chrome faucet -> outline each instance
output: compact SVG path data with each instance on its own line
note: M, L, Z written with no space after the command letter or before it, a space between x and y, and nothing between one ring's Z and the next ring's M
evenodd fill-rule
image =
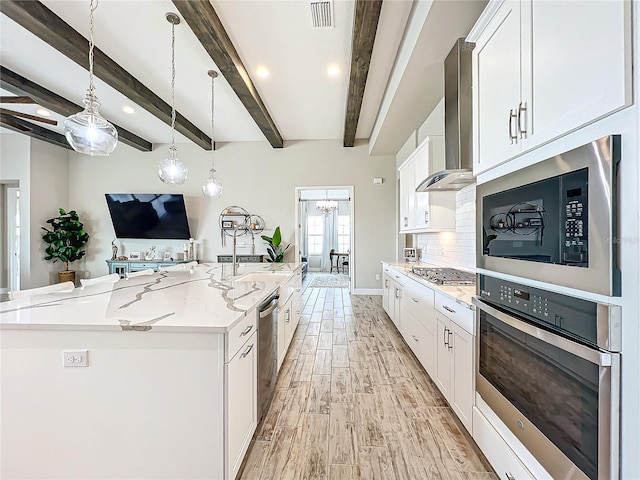
M255 239L253 233L250 229L252 237L252 244L243 243L238 245L237 240L237 234L238 230L247 230L247 224L241 225L239 224L234 226L233 231L233 252L232 256L233 270L233 277L237 276L237 274L239 263L237 260L237 247L252 247L252 254L255 254Z

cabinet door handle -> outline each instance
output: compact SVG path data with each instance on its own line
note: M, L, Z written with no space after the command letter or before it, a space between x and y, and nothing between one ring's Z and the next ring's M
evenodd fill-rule
M414 340L414 341L419 342L418 338L414 335L412 335L412 336Z
M247 334L253 329L253 325L249 325L245 330L240 333L240 335L241 337L246 335Z
M251 351L254 345L255 344L251 344L247 349L246 351L241 354L241 358L245 358Z
M505 477L506 475L507 480L516 480L514 476L511 474L507 472L505 472Z
M526 122L526 117L527 107L526 102L520 102L518 110L517 120L518 128L520 132L520 139L523 139L527 137ZM524 120L524 126L522 125Z
M518 138L517 133L514 135L513 130L513 119L514 121L515 119L517 123L518 118L517 111L513 109L510 109L509 113L508 122L509 133L510 143L512 144L517 143ZM517 131L517 127L516 125L516 129Z
M443 305L443 308L449 312L452 313L454 313L455 315L456 311L445 305Z
M447 335L448 329L445 327L443 334L443 342L445 346L448 346L448 333Z
M453 346L451 342L451 336L453 335L451 330L449 330L448 334L447 343L448 349L451 350L453 349Z
M429 223L428 215L428 211L425 211L424 218L424 223L427 224Z
M417 299L413 297L412 296L412 301L416 303L418 303L418 299Z
M290 320L290 311L288 308L285 312L285 320L288 324Z
M408 217L404 217L404 227L408 227Z
M385 279L385 283L384 284L385 288L388 288L389 284L388 286L388 281L389 280Z

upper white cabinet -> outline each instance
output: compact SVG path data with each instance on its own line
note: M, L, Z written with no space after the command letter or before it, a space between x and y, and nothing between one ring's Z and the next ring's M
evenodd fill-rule
M444 137L440 136L426 138L399 168L400 186L400 233L410 233L430 231L455 230L455 192L440 192L432 193L424 192L416 193L416 188L431 174L444 169Z
M631 104L631 1L577 1L509 0L490 2L467 39L476 43L473 53L473 87L474 175L481 172Z

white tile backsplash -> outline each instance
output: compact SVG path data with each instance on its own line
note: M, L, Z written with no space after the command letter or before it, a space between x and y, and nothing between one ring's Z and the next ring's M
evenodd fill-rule
M438 265L460 267L475 270L476 263L475 242L476 191L476 186L473 184L459 191L456 196L456 232L447 232L425 233L416 235L415 244L422 249L422 261Z

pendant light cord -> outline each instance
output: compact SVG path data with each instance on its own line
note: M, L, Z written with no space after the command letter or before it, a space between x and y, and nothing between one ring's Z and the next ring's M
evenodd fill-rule
M175 149L175 141L174 134L176 114L175 107L175 24L171 21L172 27L172 41L171 45L172 55L172 60L171 65L172 71L171 90L172 108L171 127L172 143L171 147Z
M211 99L211 138L212 160L212 167L211 169L213 173L214 181L216 176L215 163L215 152L214 129L214 104L215 106L214 98L215 100L214 91L215 77L211 76L211 92L212 90Z
M92 97L94 94L94 77L93 72L94 50L94 38L93 34L94 28L94 12L98 7L98 0L97 0L94 7L94 0L90 0L90 20L89 43L89 92Z

